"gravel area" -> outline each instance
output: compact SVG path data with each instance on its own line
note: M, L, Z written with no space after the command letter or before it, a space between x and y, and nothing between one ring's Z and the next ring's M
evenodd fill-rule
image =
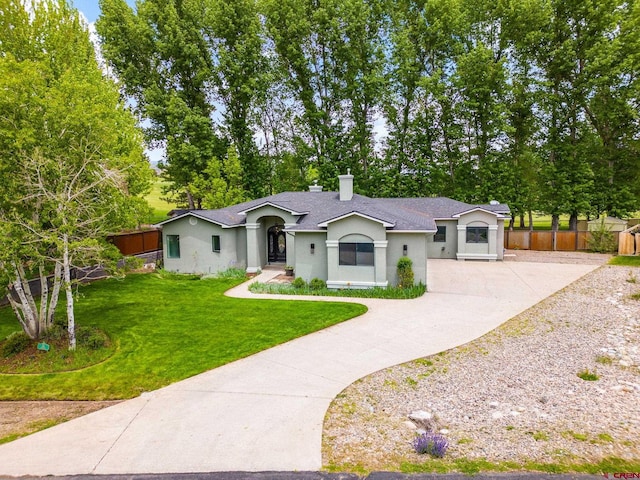
M506 250L504 260L511 261L546 263L575 264L581 264L602 265L608 262L612 255L606 254L594 253L583 251L562 252L521 250Z
M69 420L118 403L118 401L89 401L85 402L79 401L2 401L0 405L0 439L26 435L56 424L64 422Z
M640 268L603 266L474 342L440 354L380 371L351 385L334 400L325 419L323 447L323 464L342 466L357 465L367 470L397 470L401 462L421 463L425 457L414 453L410 443L416 434L416 426L407 416L413 412L426 411L435 416L435 426L449 441L448 458L486 459L492 462L533 460L541 463L594 462L607 456L640 461L640 350L640 300L630 296L640 294ZM587 381L577 375L588 371L597 375L597 380Z

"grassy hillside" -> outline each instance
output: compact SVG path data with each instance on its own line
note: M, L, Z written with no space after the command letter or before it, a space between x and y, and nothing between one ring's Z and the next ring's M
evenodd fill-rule
M177 208L175 204L167 202L161 199L162 195L161 189L165 182L161 179L158 178L154 183L150 192L147 196L146 199L153 210L149 223L157 223L167 219L167 213L171 210Z

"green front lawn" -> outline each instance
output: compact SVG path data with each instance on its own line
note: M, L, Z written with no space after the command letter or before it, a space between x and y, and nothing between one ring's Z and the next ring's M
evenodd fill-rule
M359 315L367 310L362 304L239 299L224 297L223 292L241 282L236 279L213 279L201 280L196 277L155 273L151 274L130 275L124 280L110 279L82 287L76 305L76 325L97 326L108 334L117 347L115 354L104 362L79 371L53 374L23 375L0 375L0 400L50 399L67 400L97 400L130 398L244 357ZM11 308L0 308L0 339L20 328ZM64 312L64 295L61 295L60 313Z

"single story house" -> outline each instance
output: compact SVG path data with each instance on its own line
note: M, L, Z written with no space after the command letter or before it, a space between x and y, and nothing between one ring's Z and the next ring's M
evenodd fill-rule
M415 281L426 283L427 258L449 258L461 260L503 260L504 221L509 217L509 207L494 201L487 205L472 205L446 198L371 198L353 193L353 175L339 175L339 192L323 191L322 186L312 185L307 192L286 192L216 210L196 210L184 211L159 224L163 231L163 249L164 269L176 272L209 274L235 267L245 268L248 273L254 273L269 264L293 265L296 275L308 281L314 278L326 280L328 288L363 288L396 285L396 263L401 256L408 256L413 262Z

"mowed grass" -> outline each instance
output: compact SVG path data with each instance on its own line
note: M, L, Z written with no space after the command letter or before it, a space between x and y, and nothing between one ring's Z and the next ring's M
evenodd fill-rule
M167 219L167 213L173 209L177 208L177 205L165 201L160 198L163 197L161 189L165 183L161 178L157 178L153 184L150 193L145 198L153 210L151 217L148 221L153 224L158 223Z
M152 273L127 276L125 280L110 279L82 287L76 305L76 325L91 325L103 329L116 344L116 353L104 362L79 371L51 374L21 375L0 375L0 400L107 400L129 398L236 360L364 313L366 306L347 303L238 299L225 297L222 293L242 281L235 279L199 279L195 277ZM20 329L11 308L0 308L0 335L3 339L7 334ZM64 311L64 299L62 295L60 314Z
M609 262L610 265L629 266L636 267L640 267L640 256L623 256L619 255L612 258Z

